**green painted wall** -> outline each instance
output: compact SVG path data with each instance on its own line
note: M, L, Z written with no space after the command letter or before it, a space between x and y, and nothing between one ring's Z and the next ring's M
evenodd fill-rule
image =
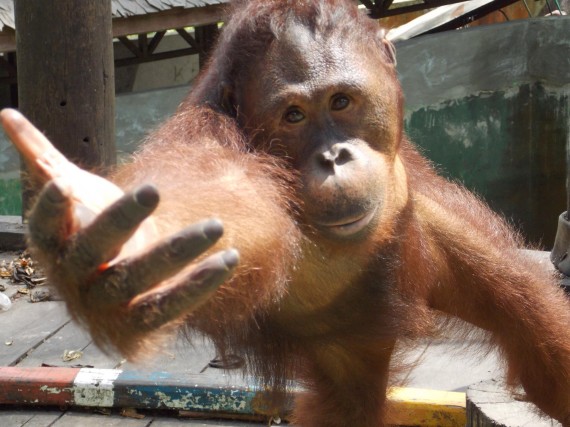
M20 215L22 207L21 196L21 189L20 180L12 178L13 179L0 179L0 215Z
M406 98L406 126L411 137L440 168L443 174L458 180L477 192L495 209L520 228L530 242L548 249L552 246L558 215L566 209L565 172L566 147L570 140L570 16L511 21L507 23L458 30L397 42L398 70Z
M556 229L557 216L565 209L566 142L569 137L570 121L569 96L556 90L548 90L540 83L522 85L508 90L483 93L441 103L435 107L426 107L407 113L406 128L409 136L438 167L442 174L459 181L477 193L499 212L521 229L530 242L548 247L552 244Z

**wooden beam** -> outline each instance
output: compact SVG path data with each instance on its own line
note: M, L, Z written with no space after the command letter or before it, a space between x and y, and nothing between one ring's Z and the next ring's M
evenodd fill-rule
M370 0L361 0L360 2L367 8L371 10L375 8L377 6Z
M174 58L191 55L199 54L200 52L192 48L188 48L184 49L178 49L178 50L155 53L144 56L131 57L118 59L115 60L115 66L118 67L133 65L161 60L169 59Z
M16 50L15 30L5 27L0 33L0 52L12 52Z
M176 8L161 12L124 18L117 18L113 19L113 33L114 37L136 34L146 33L193 26L200 26L220 22L224 20L226 16L226 5L219 4L190 9Z
M141 57L142 55L141 51L140 51L138 46L127 37L125 36L121 36L117 39L136 57Z
M202 51L201 47L193 37L183 28L178 28L176 31L190 46L198 51Z
M187 9L177 8L162 12L155 13L124 18L116 18L112 21L114 37L168 30L192 26L201 26L221 22L226 18L225 5L220 4L203 7ZM12 52L16 50L15 30L6 27L0 34L0 52Z
M166 31L159 31L161 32L156 32L149 44L148 49L148 50L150 54L154 53L154 52L160 43L166 33Z
M63 406L68 405L92 407L126 407L146 409L168 409L218 417L223 416L273 416L274 408L269 411L264 391L253 385L246 386L226 383L227 381L204 377L199 374L174 374L166 372L126 371L113 369L0 367L0 385L4 391L0 396L0 405ZM464 427L466 422L464 393L406 388L393 388L388 395L391 409L387 423L394 425L421 425L425 427ZM287 401L280 412L286 419L291 407L291 401ZM301 388L295 389L294 394L302 392Z

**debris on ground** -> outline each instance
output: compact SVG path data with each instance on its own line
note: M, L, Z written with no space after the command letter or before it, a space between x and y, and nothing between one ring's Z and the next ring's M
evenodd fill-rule
M133 408L123 408L120 413L121 416L129 418L140 419L144 419L145 415L138 412L137 409Z
M27 251L25 251L18 254L16 258L9 262L3 261L0 265L0 277L11 277L13 282L17 284L25 284L28 289L36 288L34 287L45 284L47 278L36 264Z
M44 288L40 289L35 289L30 295L30 301L34 303L36 302L47 301L52 300L53 295L52 294L51 289L47 288Z
M11 299L7 295L2 292L0 292L0 311L6 311L10 309L12 304Z
M78 359L82 357L83 353L81 350L64 350L64 355L63 353L62 360L65 362L67 362Z
M32 258L28 251L24 251L17 254L15 258L9 261L5 260L0 261L0 279L5 279L0 282L0 291L7 291L6 283L11 283L19 288L11 293L12 297L16 298L20 295L29 295L30 302L38 302L52 299L52 293L48 287L41 287L47 284L47 278L42 270Z
M73 368L78 369L87 368L91 369L95 368L95 366L90 364L75 364L71 365L65 364L63 365L59 364L55 364L41 363L41 367L58 368L64 367L69 368Z

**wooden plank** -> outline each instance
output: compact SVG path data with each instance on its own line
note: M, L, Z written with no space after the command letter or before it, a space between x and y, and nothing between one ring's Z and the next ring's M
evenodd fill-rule
M190 343L182 338L173 340L169 342L153 356L146 359L135 362L127 362L121 366L121 369L128 370L134 370L155 371L167 370L171 373L190 374L199 374L203 372L208 372L214 369L208 368L208 364L216 355L213 344L208 340L196 337L192 337Z
M53 366L80 365L92 366L98 368L114 368L120 365L121 357L117 356L108 356L92 344L90 334L74 322L70 322L54 335L50 337L16 366L21 367L39 367L45 364ZM63 359L63 355L66 350L77 350L83 353L80 358L66 362Z
M11 309L0 314L2 321L2 327L0 331L0 365L4 366L16 364L21 359L32 349L40 345L43 341L65 325L69 321L69 317L62 302L48 301L37 303L29 303L25 297L14 302Z
M226 16L225 10L227 6L219 4L190 9L176 8L161 12L124 18L117 18L113 19L113 36L115 37L174 29L195 26L201 26L216 23L223 21Z
M78 364L93 366L97 368L107 369L111 369L118 368L124 363L124 359L118 354L114 355L110 355L105 353L101 350L92 342L83 350L83 355Z
M129 427L140 427L152 425L152 427L168 427L180 425L182 427L190 425L196 427L258 427L262 424L232 420L218 420L194 419L185 417L163 416L159 418L155 416L146 416L140 420L126 417L115 414L105 415L100 413L75 409L65 412L56 410L18 409L13 410L3 408L0 412L0 425L7 427L44 427L48 426L57 427L77 426L86 427L93 426L97 427L106 426L123 426L123 422Z
M116 408L130 408L184 411L212 417L217 416L251 418L266 417L264 410L264 392L257 387L236 385L235 378L228 376L216 381L201 374L188 374L164 372L149 372L100 369L46 368L0 368L0 383L5 391L0 397L0 405L48 405ZM465 425L465 401L462 393L415 389L393 389L388 398L393 409L388 424L453 427ZM282 409L283 415L289 413L291 406L291 400ZM295 389L294 394L301 393L302 389Z
M24 409L9 409L3 408L0 411L0 426L14 427L18 426L35 427L44 427L49 426L62 416L61 411L48 411Z
M34 368L0 367L0 383L4 392L0 396L0 403L10 405L21 405L56 406L65 406L73 404L75 401L73 386L78 369L50 368Z
M204 376L197 374L187 374L160 372L125 371L113 369L63 368L43 367L36 368L0 367L0 382L4 392L0 394L0 404L10 405L61 406L80 406L114 408L128 407L133 408L185 410L195 412L209 412L232 413L243 415L255 414L255 400L259 390L254 387L236 387L228 377L215 382L210 379L204 383Z
M406 40L422 34L444 24L450 20L479 7L493 1L494 0L472 0L459 3L444 5L432 10L421 16L399 27L393 29L388 32L386 37L392 41L397 41Z
M99 427L103 426L108 427L144 427L154 425L152 417L146 417L143 419L130 418L114 414L108 415L94 414L89 412L69 411L53 424L49 427L75 427L79 426L84 427Z
M92 341L88 332L74 322L70 322L55 334L47 339L24 359L16 365L20 367L38 367L44 364L55 366L78 365L84 365L104 369L120 368L126 370L159 371L167 369L170 373L191 374L199 374L204 371L205 375L210 378L227 376L224 371L213 368L208 368L208 363L217 355L211 341L196 337L190 343L183 339L175 337L162 348L156 350L156 353L149 357L135 362L126 362L118 355L110 356L101 351ZM62 357L65 350L78 350L83 352L81 358L68 362L64 362Z
M189 374L184 375L161 372L144 373L135 371L125 371L114 381L114 388L115 404L121 407L133 407L155 409L165 409L182 410L194 412L235 414L242 415L253 415L258 414L255 403L260 397L260 390L255 387L237 387L228 380L215 382L209 379L205 382L205 376Z
M255 423L232 420L194 420L186 418L180 418L176 419L168 418L169 419L163 418L154 420L151 427L170 427L179 425L182 427L189 425L196 427L210 427L214 426L221 427L258 427L261 425L267 426L267 423Z

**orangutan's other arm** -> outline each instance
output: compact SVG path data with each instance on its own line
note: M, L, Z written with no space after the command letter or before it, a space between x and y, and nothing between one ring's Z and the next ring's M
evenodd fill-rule
M489 210L464 190L457 189L455 195L443 190L444 197L432 199L418 196L419 215L424 221L425 230L433 239L433 258L442 260L440 276L429 294L430 305L434 308L478 326L491 333L493 341L498 344L508 366L507 379L511 384L522 384L530 400L545 412L559 420L570 420L570 308L568 298L556 284L548 264L540 264L529 252L517 249L516 236ZM458 215L461 210L453 208L455 201L471 208ZM448 182L447 187L456 187Z

